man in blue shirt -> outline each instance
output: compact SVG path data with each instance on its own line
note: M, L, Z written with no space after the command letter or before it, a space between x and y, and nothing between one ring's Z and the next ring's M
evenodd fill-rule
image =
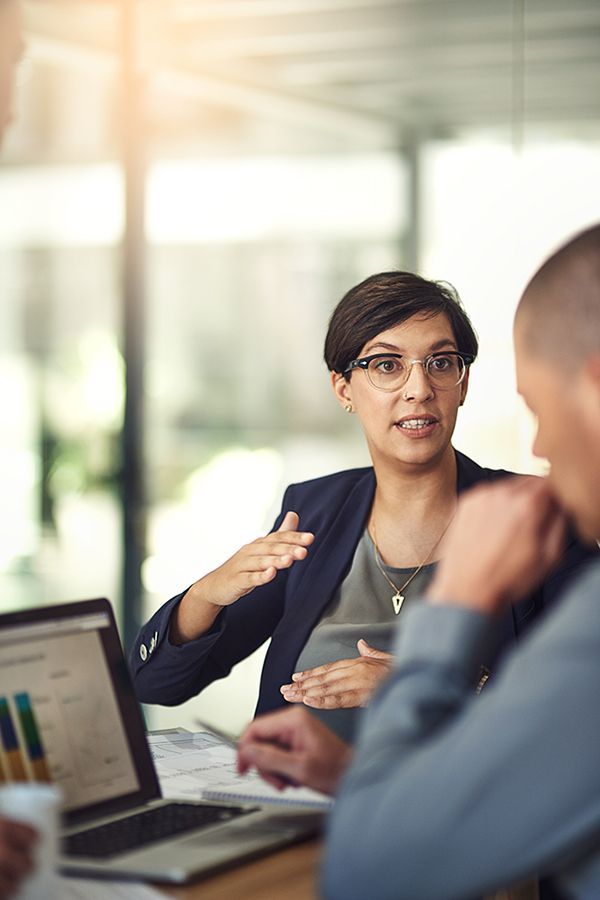
M594 560L543 621L511 655L479 696L476 692L481 660L493 638L493 619L519 594L538 581L559 557L568 518L588 542L600 537L600 227L596 225L561 247L532 278L522 297L514 323L518 389L538 420L534 451L552 465L547 479L516 479L474 490L462 500L425 602L408 611L396 644L396 668L364 717L356 752L342 783L330 823L323 878L323 892L329 900L375 897L379 900L456 900L475 897L537 875L547 877L559 898L600 898L600 562ZM280 787L284 775L333 792L348 760L331 736L294 710L255 721L240 743L240 769L254 765Z

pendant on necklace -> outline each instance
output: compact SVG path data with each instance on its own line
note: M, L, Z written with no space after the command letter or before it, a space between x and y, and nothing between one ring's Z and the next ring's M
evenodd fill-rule
M395 615L398 615L400 612L405 599L405 598L398 590L391 598L394 611Z

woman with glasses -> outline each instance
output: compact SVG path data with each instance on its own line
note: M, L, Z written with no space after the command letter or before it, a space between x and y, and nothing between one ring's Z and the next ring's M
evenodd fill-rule
M304 703L344 740L352 740L357 713L389 671L391 639L404 611L423 592L432 574L441 540L454 516L458 494L475 483L508 474L483 468L454 449L451 442L458 412L467 395L470 368L479 350L475 332L452 287L401 271L372 275L344 295L331 317L325 343L325 357L335 395L342 409L357 416L365 436L373 466L341 472L288 487L273 532L245 546L223 564L164 605L141 630L130 654L138 696L144 702L173 705L192 697L271 637L262 672L257 714L293 703ZM560 566L537 591L522 598L498 626L500 647L514 640L557 592L590 551L572 540ZM494 667L494 657L482 659L481 685Z

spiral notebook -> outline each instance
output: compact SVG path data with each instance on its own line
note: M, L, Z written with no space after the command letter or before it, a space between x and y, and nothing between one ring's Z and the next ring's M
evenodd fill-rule
M297 810L326 811L333 805L332 797L305 787L287 787L281 792L264 782L255 772L242 776L236 772L236 751L234 743L213 732L206 731L192 732L171 732L148 735L149 744L164 795L171 798L189 798L232 803L249 803L264 806L292 807Z
M203 790L202 795L205 800L234 803L250 803L262 805L274 805L325 811L332 807L333 801L331 797L307 788L295 787L288 787L280 791L259 779L255 779L251 776L246 776L247 784L241 778L239 784Z

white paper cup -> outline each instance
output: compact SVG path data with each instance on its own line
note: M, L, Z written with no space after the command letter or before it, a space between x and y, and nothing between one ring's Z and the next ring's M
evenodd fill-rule
M38 838L34 851L34 870L23 883L16 900L59 900L56 888L56 866L58 851L58 838L61 792L58 787L48 784L24 782L4 785L0 787L0 814L9 819L30 825L38 831Z

